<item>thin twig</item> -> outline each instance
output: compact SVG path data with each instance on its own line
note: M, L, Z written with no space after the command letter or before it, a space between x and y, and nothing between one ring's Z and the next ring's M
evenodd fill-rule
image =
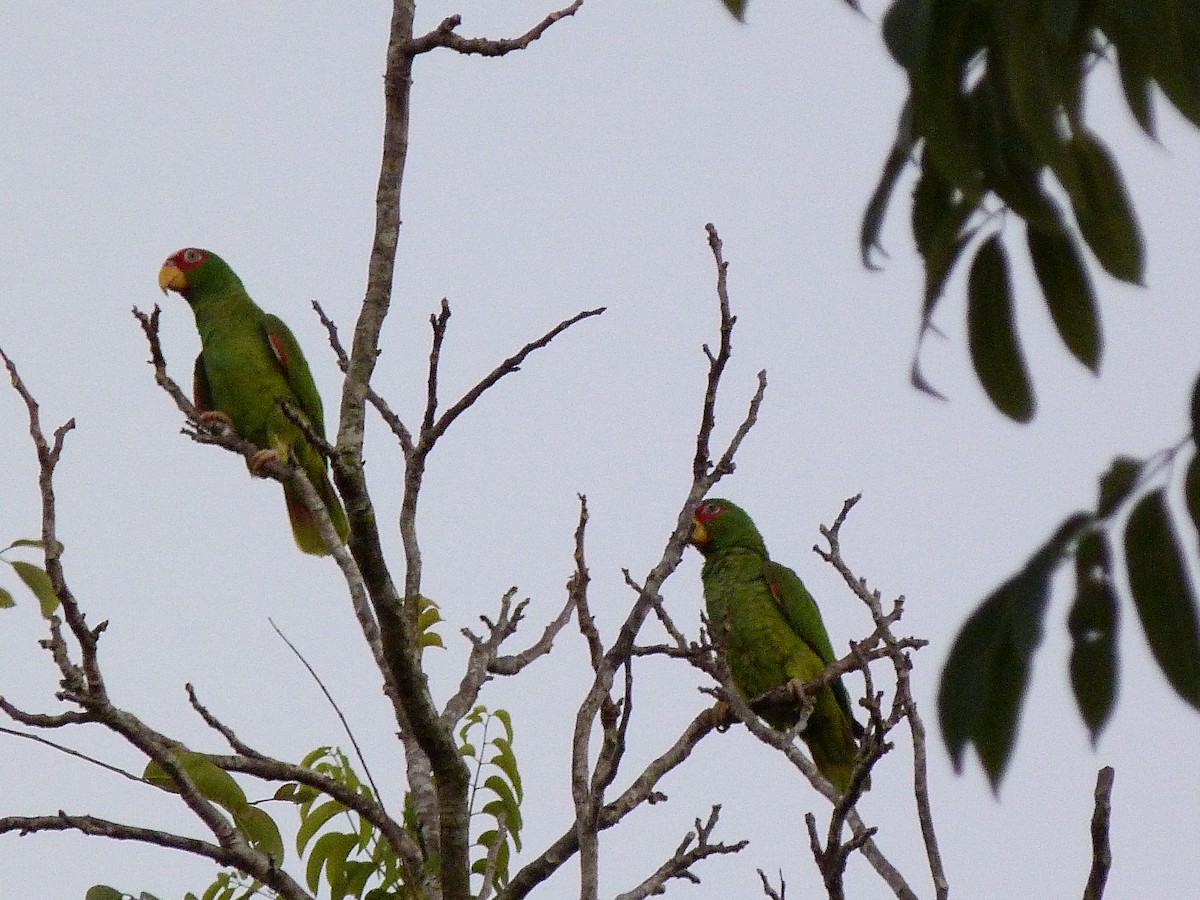
M371 771L358 742L342 710L321 678L304 656L275 623L272 618L268 617L268 622L275 632L302 664L316 683L335 712L341 723L355 751L357 757L375 796L382 806L382 796L373 778Z
M39 743L50 747L73 757L83 760L138 783L145 783L142 778L115 766L63 745L40 736L0 726L0 732Z
M607 308L602 307L583 311L562 321L540 337L526 344L519 350L498 365L458 400L434 420L432 414L436 406L436 395L433 385L437 382L432 366L436 365L436 352L431 352L430 401L426 411L428 426L423 428L418 444L418 450L424 449L426 453L457 418L477 401L482 394L507 375L517 372L524 361L531 353L546 346L560 334L581 321L603 314ZM435 348L441 347L435 329ZM449 307L444 307L447 318Z
M368 385L366 399L374 407L396 437L403 451L408 453L412 448L412 440L410 432L390 406L375 390ZM326 314L318 301L313 300L312 305L327 332L329 343L334 353L341 371L346 374L349 368L349 357L341 343L336 324Z

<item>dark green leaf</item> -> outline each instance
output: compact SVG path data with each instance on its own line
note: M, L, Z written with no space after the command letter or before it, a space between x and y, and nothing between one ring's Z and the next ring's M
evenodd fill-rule
M948 182L968 193L977 194L979 189L979 170L978 149L971 139L969 122L963 98L963 87L968 64L983 48L982 18L978 16L975 5L957 0L928 0L929 23L925 31L926 40L917 73L912 80L913 111L916 131L926 142L926 154Z
M1027 230L1027 242L1033 266L1056 328L1070 352L1082 363L1094 372L1098 371L1102 350L1102 340L1095 297L1084 263L1071 236L1062 230L1047 231L1029 226Z
M1182 114L1200 127L1200 68L1196 65L1200 56L1200 11L1193 0L1159 0L1153 3L1143 0L1141 4L1131 2L1131 15L1143 14L1134 21L1145 22L1145 12L1140 6L1149 6L1156 14L1153 24L1148 27L1143 25L1142 31L1152 31L1151 61L1154 74L1166 95Z
M973 365L980 382L996 408L1014 421L1029 422L1034 415L1034 398L1018 343L1013 312L1013 301L1006 256L998 236L992 235L978 250L970 271L968 283L968 341Z
M1184 482L1184 493L1185 501L1189 514L1195 528L1200 532L1200 452L1192 456L1187 469Z
M722 0L725 6L738 21L744 21L744 17L746 0Z
M1114 459L1109 469L1100 479L1097 515L1105 518L1116 509L1129 495L1136 484L1142 469L1142 462L1131 457L1119 456Z
M1117 647L1118 601L1113 582L1111 562L1106 544L1101 534L1094 531L1084 536L1076 552L1076 596L1068 617L1068 628L1073 644L1069 665L1072 686L1080 713L1088 727L1094 745L1112 713L1117 693Z
M1032 145L1026 140L1026 131L1016 119L1004 87L1004 79L998 68L990 67L985 75L978 80L968 96L973 138L979 150L986 187L992 191L1031 226L1049 230L1060 230L1060 212L1042 187L1042 172L1047 151ZM1055 138L1055 153L1061 141Z
M1010 0L1004 4L992 4L991 24L994 40L989 50L989 74L1000 86L1003 97L997 104L1008 120L1006 131L1007 135L1020 135L1031 144L1028 155L1042 164L1055 165L1063 154L1063 142L1059 129L1060 110L1068 110L1073 104L1079 73L1072 67L1061 64L1075 54L1039 22L1039 4ZM1040 171L1041 164L1030 167Z
M1149 494L1138 503L1129 518L1125 533L1125 552L1131 593L1151 650L1162 671L1178 694L1191 705L1200 708L1200 636L1195 605L1184 562L1173 535L1165 495L1161 489Z
M54 614L58 607L59 600L48 575L45 570L31 563L16 560L9 562L16 573L39 601L42 616L47 619Z
M895 0L884 15L881 27L885 45L896 62L911 73L915 72L925 49L929 19L929 4L920 0Z
M947 279L961 252L976 230L965 227L975 207L966 203L961 193L948 182L932 163L927 153L923 153L920 162L921 172L914 190L912 212L912 231L917 248L924 261L926 280L922 317L923 327L928 327L935 307L942 294Z
M1043 620L1051 579L1066 546L1092 518L1084 513L1077 513L1066 520L1055 533L1031 558L1024 569L1002 584L971 615L956 638L941 677L938 696L938 711L941 728L956 771L961 771L963 753L969 743L974 745L994 790L998 786L1012 751L1033 653L1041 639Z
M899 177L909 164L917 140L912 128L910 100L906 102L902 110L895 140L883 168L878 184L867 205L860 228L860 252L864 267L874 270L880 268L871 258L873 250L885 256L879 237L889 202Z
M15 602L10 591L0 587L0 609L11 608L15 606Z
M122 892L114 888L104 885L94 885L88 889L85 895L85 900L122 900L126 895Z
M1190 414L1190 423L1192 430L1193 439L1200 447L1200 413L1200 376L1198 376L1193 388L1191 399Z
M1064 182L1081 232L1102 266L1117 279L1132 283L1141 284L1144 270L1143 244L1133 209L1118 169L1107 151L1098 139L1084 131L1079 131L1070 143L1073 164L1072 173Z

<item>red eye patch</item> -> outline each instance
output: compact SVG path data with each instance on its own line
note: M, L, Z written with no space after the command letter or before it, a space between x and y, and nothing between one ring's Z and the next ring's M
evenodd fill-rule
M186 271L194 268L206 259L206 255L204 251L196 248L186 248L169 257L168 262L172 263L181 270Z
M708 501L697 506L694 514L696 519L702 522L708 522L720 515L724 511L724 507L719 503Z

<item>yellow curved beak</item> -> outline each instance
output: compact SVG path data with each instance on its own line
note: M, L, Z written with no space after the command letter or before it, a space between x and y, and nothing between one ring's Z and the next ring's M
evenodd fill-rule
M708 539L707 531L704 526L700 521L693 519L693 524L690 536L690 542L698 546L705 544Z
M170 289L181 293L188 288L185 273L172 263L168 262L162 266L158 275L158 284L164 295Z

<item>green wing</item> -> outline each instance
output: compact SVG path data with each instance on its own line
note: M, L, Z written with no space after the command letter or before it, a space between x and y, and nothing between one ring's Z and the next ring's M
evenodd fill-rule
M264 313L262 321L265 334L280 364L289 387L295 395L301 408L320 435L325 436L322 402L306 360L296 339L286 324L275 315Z
M815 601L797 574L788 567L768 560L765 564L765 573L773 595L790 627L827 666L837 659L818 607ZM861 727L854 717L849 695L842 681L839 677L831 686L839 706L843 709L856 734L861 731Z
M196 357L193 376L193 403L199 412L204 413L214 409L209 382L203 359L203 353Z

